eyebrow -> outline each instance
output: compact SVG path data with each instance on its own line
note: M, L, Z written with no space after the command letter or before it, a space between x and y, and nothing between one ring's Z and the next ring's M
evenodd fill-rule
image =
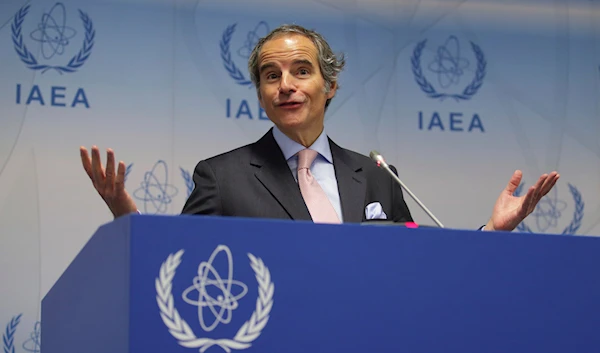
M297 64L306 65L312 67L313 65L311 61L306 59L298 59L293 62L294 65L299 65Z
M273 63L269 63L261 65L259 69L259 73L261 73L267 69L275 67L275 64Z
M313 67L313 65L311 61L306 59L296 59L298 60L294 60L292 64L295 65L304 65L308 66ZM266 70L270 68L272 68L276 66L274 63L268 63L261 65L259 68L259 73L261 73Z

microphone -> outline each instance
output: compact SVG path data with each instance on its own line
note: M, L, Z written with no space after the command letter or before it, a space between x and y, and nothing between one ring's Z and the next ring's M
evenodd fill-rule
M374 150L370 152L370 158L375 161L378 167L382 168L388 172L392 177L411 197L421 208L440 228L444 228L443 224L439 221L427 207L414 195L391 169L384 159L382 155Z

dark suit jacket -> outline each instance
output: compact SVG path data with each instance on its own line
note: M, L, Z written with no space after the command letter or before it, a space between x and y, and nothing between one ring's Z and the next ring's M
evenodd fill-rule
M312 220L302 197L298 186L279 147L274 138L271 129L259 141L199 162L195 169L193 178L195 186L183 209L182 214L195 214L304 220ZM389 221L404 222L413 221L403 197L402 190L385 171L380 169L367 157L340 147L329 139L340 198L344 223L358 223L366 220L365 207L372 202L380 202Z

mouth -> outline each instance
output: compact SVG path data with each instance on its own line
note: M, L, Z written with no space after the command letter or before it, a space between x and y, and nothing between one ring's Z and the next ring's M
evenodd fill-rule
M279 108L286 109L296 109L302 106L303 103L301 102L286 102L278 105Z

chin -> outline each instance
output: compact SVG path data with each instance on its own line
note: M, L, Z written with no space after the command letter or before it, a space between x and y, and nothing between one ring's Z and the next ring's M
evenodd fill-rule
M284 131L288 131L301 130L304 125L302 121L294 120L292 121L283 121L279 126L280 130Z
M306 123L306 119L304 117L300 117L295 115L291 115L289 116L285 116L278 119L282 127L298 127L303 125Z

